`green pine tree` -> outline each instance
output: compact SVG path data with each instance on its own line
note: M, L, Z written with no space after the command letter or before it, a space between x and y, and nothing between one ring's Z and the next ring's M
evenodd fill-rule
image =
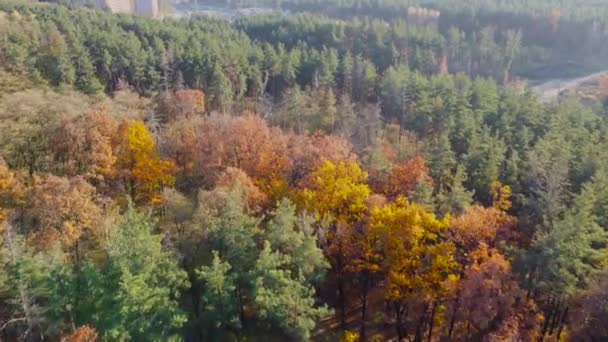
M254 301L260 307L259 316L273 323L295 339L303 341L308 341L318 319L330 313L325 306L316 306L315 291L313 287L307 284L302 274L294 274L289 268L292 259L287 255L272 250L270 243L266 241L256 264L256 274L254 296Z

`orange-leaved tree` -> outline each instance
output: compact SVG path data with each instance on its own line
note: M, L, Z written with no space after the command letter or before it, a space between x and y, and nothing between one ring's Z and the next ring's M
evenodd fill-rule
M394 165L390 172L388 184L386 186L384 191L388 197L406 196L409 197L416 189L420 182L427 182L431 180L426 167L424 158L418 156L410 160Z
M66 342L95 342L99 340L99 334L91 326L85 325L74 329L72 333L66 336L62 337L61 341Z
M82 175L92 182L98 184L111 175L116 159L112 145L117 136L118 122L106 109L100 109L76 118L63 120L60 125L52 140L51 151L54 162L54 169L56 173L68 176Z
M513 235L514 228L517 224L517 219L503 211L495 207L474 206L469 208L461 215L451 219L448 234L449 239L458 247L460 256L459 261L465 262L466 255L478 247L482 242L491 247L496 247L499 241L507 239Z
M204 117L183 118L170 123L163 136L164 148L175 159L178 166L178 186L181 190L196 189L202 186L207 187L214 185L219 175L228 167L238 168L247 174L262 191L275 201L283 196L274 197L275 188L280 188L289 163L289 154L286 149L287 139L278 128L269 127L263 119L253 115L246 115L239 117L229 117L221 115L212 115Z
M511 315L510 301L521 294L513 280L509 261L501 255L498 249L505 240L514 240L517 218L509 215L506 211L511 207L511 189L496 181L491 184L493 204L490 208L478 205L470 207L461 215L451 219L447 236L457 247L457 260L459 264L459 274L463 281L453 288L448 312L449 320L447 331L447 339L475 339L478 332L504 334L515 333L505 331L499 332L503 324L524 324L507 315ZM534 305L524 300L515 310L531 309ZM486 297L495 297L490 300Z
M172 93L168 93L164 96L160 98L158 110L163 114L165 121L172 121L177 119L186 118L201 114L205 111L205 94L201 90L189 89L179 89Z
M540 317L539 312L534 302L526 298L526 294L520 287L512 273L509 261L498 251L488 247L483 241L478 247L468 255L469 265L464 273L455 293L456 298L450 302L449 308L450 316L450 323L447 330L447 339L453 341L476 341L487 338L491 340L530 341L538 339L540 328Z
M82 177L62 178L53 175L49 175L41 178L35 177L35 183L28 193L25 214L25 222L33 222L25 227L29 238L36 248L40 250L48 250L58 244L62 250L74 259L78 258L80 250L91 252L103 234L102 230L104 213L102 206L102 201L97 194L95 188L85 181ZM89 245L85 247L78 247L85 243Z

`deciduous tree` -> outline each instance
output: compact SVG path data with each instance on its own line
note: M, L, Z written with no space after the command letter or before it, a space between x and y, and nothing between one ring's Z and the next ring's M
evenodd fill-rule
M162 203L161 192L164 186L172 185L175 180L172 174L175 168L175 163L171 160L162 159L158 154L155 141L143 122L137 120L123 123L120 128L120 141L118 147L118 156L117 161L118 175L123 179L125 187L128 193L136 203L146 203L154 205Z
M490 248L482 241L478 248L473 251L467 256L469 265L457 286L458 288L448 310L450 318L450 324L448 328L448 338L455 340L477 340L491 336L498 339L514 339L529 340L537 338L540 328L538 314L535 304L526 298L525 292L519 287L512 274L509 262L496 250Z
M381 268L384 279L385 296L395 317L395 330L400 339L408 335L406 323L411 319L410 315L418 313L415 331L417 338L423 336L422 327L427 320L432 325L436 319L436 308L444 296L446 280L455 278L453 274L456 269L453 244L442 240L441 233L447 229L447 220L440 221L422 207L414 203L410 203L403 198L399 198L394 202L379 208L372 209L370 216L370 225L380 241L380 250L383 256Z
M350 256L352 252L352 241L354 225L357 221L361 220L367 209L366 201L372 191L365 182L367 175L355 161L340 161L336 163L325 160L303 181L303 188L299 195L300 206L315 213L317 220L326 222L326 226L321 233L323 237L323 246L326 254L332 266L332 276L338 290L338 305L340 306L341 322L345 324L346 310L346 295L345 290L347 265L350 261Z
M103 233L102 228L102 218L104 214L101 200L98 196L94 187L87 183L84 179L77 177L71 179L61 178L54 176L47 176L37 180L28 197L28 208L25 213L28 224L24 225L23 229L39 250L49 250L58 242L62 249L76 259L79 252L79 244L86 242L83 252L94 246Z
M183 118L188 118L193 116L202 114L205 110L205 93L199 90L189 89L180 89L163 96L159 99L159 109L164 116L165 121L170 121Z

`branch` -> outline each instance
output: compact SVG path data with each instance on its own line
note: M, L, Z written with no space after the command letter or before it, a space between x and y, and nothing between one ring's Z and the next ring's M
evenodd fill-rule
M21 321L26 321L26 317L21 317L23 318L18 318L12 319L6 322L1 326L0 327L0 331L4 330L7 326L13 323Z

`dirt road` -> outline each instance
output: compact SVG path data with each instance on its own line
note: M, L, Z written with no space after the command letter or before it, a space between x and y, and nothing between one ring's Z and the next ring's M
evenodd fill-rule
M554 79L540 83L541 84L534 85L533 82L529 82L532 84L531 89L538 93L544 100L549 101L558 97L561 92L565 90L576 88L586 83L594 81L598 78L608 73L608 71L603 71L595 73L583 77L571 79Z

